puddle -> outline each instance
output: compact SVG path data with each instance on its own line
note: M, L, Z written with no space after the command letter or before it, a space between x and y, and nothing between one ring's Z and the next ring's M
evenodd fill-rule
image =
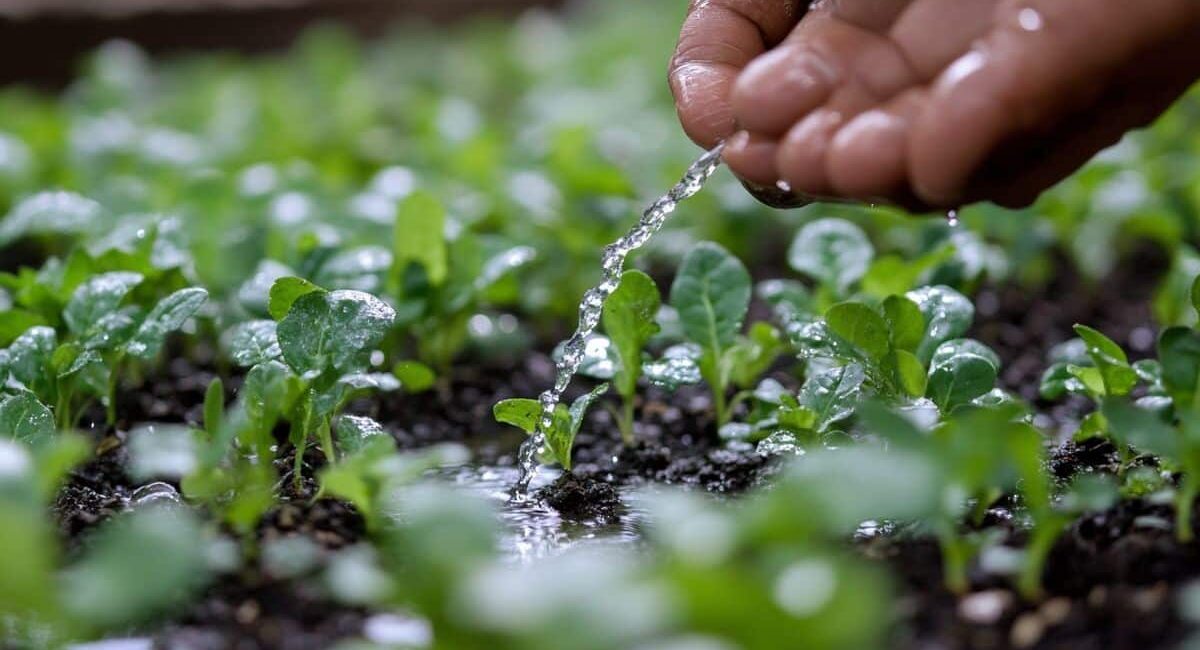
M628 546L639 543L642 538L641 528L647 518L639 493L631 490L619 492L625 508L618 522L572 521L563 519L554 509L535 500L515 501L510 500L512 486L519 476L519 468L485 465L466 465L435 471L433 476L483 497L494 504L503 528L500 544L500 552L516 563L527 563L559 554L569 548L584 547ZM531 493L552 483L562 472L545 469L535 476L530 486Z

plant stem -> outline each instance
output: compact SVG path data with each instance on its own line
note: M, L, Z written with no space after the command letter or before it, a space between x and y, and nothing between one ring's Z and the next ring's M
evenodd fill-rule
M1030 541L1025 551L1025 558L1018 580L1018 590L1025 599L1032 601L1040 600L1043 594L1042 589L1042 577L1047 557L1052 546L1061 531L1061 523L1051 522L1035 526Z
M622 411L619 420L619 427L623 441L627 445L632 446L635 442L634 429L634 404L632 398L625 398L623 401Z
M116 421L116 397L120 376L121 368L123 360L123 356L118 356L111 365L110 374L108 380L108 397L106 407L106 423L110 426L114 425Z
M946 588L956 594L966 593L969 589L969 582L967 574L967 566L969 555L964 542L956 537L955 531L951 529L940 533L944 580Z
M1194 477L1192 472L1186 472L1176 498L1176 532L1178 541L1185 544L1194 541L1194 534L1191 524L1191 516L1194 502L1200 489L1200 478Z
M323 451L328 462L332 464L336 462L336 454L333 442L330 424L327 422L323 422L318 429L318 437Z

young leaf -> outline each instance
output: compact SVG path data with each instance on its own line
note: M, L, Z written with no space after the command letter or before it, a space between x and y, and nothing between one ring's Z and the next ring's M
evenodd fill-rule
M1102 411L1113 433L1124 443L1144 452L1150 453L1174 461L1180 458L1180 438L1174 429L1164 422L1156 415L1119 400L1106 400L1102 407Z
M0 224L0 245L5 245L21 237L29 235L67 235L84 233L94 228L103 213L103 209L99 203L73 192L61 191L46 191L31 196L15 206Z
M572 464L571 453L575 438L582 426L586 412L593 403L608 390L609 384L602 384L588 393L576 399L570 407L566 418L559 417L556 412L555 425L547 434L547 444L554 458L562 465L565 470L570 471Z
M826 314L826 322L830 331L863 352L868 359L878 362L886 356L890 348L888 324L875 310L864 304L855 302L846 302L833 306Z
M8 370L12 377L37 394L46 394L53 383L53 376L48 376L52 358L57 347L57 336L54 329L46 326L38 326L28 330L16 339L8 349Z
M180 329L183 325L207 300L208 292L199 288L185 288L169 295L160 301L155 306L141 323L131 339L125 343L125 350L134 357L148 359L156 356L170 333Z
M206 390L203 406L203 423L205 431L211 436L216 433L223 424L224 420L225 405L224 386L220 378L216 377L209 384Z
M995 383L997 375L996 367L986 358L972 354L962 354L947 359L930 371L926 395L937 404L943 413L947 413L956 406L967 403L991 390Z
M424 392L432 388L436 381L436 373L426 365L417 361L401 361L394 366L393 371L394 376L400 380L402 388L408 393L413 394Z
M925 396L928 378L926 369L912 352L905 350L898 349L894 351L896 371L901 388L910 396L918 397Z
M824 432L833 424L848 417L853 413L865 376L863 368L857 364L849 364L845 366L833 368L809 377L800 390L797 399L798 403L816 414L817 432Z
M222 337L222 344L229 358L239 367L250 367L279 358L282 354L276 333L277 323L271 320L253 320L240 323L228 330Z
M947 341L938 346L933 355L930 364L931 368L935 368L956 356L970 354L981 357L989 361L998 371L1001 365L999 356L991 348L979 341L972 339L963 338Z
M340 450L346 455L354 454L365 447L378 437L391 438L387 433L382 424L369 417L349 415L340 415L335 419L334 426Z
M51 440L56 432L54 417L50 410L35 397L33 393L24 391L0 398L0 436L9 437L33 446L39 446Z
M82 334L96 328L105 317L110 317L131 290L143 281L143 276L137 273L123 272L113 272L95 276L76 288L63 311L63 319L72 333Z
M435 286L441 285L447 278L448 270L445 234L445 210L441 202L429 193L417 190L402 201L397 211L393 246L395 275L401 275L410 262L416 262L423 266L429 282Z
M331 292L311 292L300 297L293 303L288 313L277 325L277 335L284 358L297 374L322 373L331 368L341 374L364 370L367 365L367 356L382 339L393 322L396 313L389 305L369 294L351 290L339 290Z
M286 317L292 306L299 298L311 293L325 291L322 288L302 278L289 276L277 279L271 287L269 296L268 311L272 318L279 322Z
M916 351L918 358L927 363L936 349L943 342L963 336L971 326L974 318L974 307L966 297L949 287L938 285L917 289L905 295L920 308L926 324L924 336Z
M1137 375L1129 365L1125 352L1113 341L1098 331L1084 325L1076 325L1075 330L1088 346L1088 352L1103 378L1105 391L1107 395L1122 396L1127 394L1137 382Z
M792 242L788 255L788 261L792 268L842 292L864 276L874 256L874 249L862 230L853 223L841 219L829 218L814 221L803 227Z
M723 349L731 344L741 328L748 309L751 296L751 277L739 260L715 243L704 242L692 249L684 259L670 293L670 303L679 313L681 324L686 336L692 341L702 346L707 354L718 357Z
M617 289L608 299L603 309L602 320L605 331L616 348L620 363L614 382L618 393L626 397L631 396L636 389L637 380L641 373L642 352L648 341L660 330L655 317L661 305L661 299L657 287L652 279L641 271L631 270L625 272Z
M1167 391L1181 408L1193 405L1200 380L1200 334L1190 328L1172 327L1162 332L1158 344L1158 354L1162 369L1162 381Z
M917 304L904 296L893 295L886 298L883 303L884 314L890 328L892 344L896 349L915 352L925 335L925 318Z
M650 383L666 390L673 391L682 385L691 385L698 384L702 379L699 365L699 361L703 353L695 344L686 343L672 346L664 351L660 359L646 362L642 367L642 372Z
M531 435L536 431L538 422L541 416L542 409L538 400L523 398L514 398L500 401L493 406L493 417L498 422L514 426Z

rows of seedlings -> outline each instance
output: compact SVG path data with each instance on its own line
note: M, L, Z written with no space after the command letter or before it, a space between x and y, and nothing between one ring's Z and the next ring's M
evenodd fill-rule
M335 30L315 30L287 54L249 59L216 54L154 62L128 43L105 45L62 94L0 88L0 591L0 646L46 649L105 641L119 648L804 648L1173 648L1189 642L1200 617L1195 501L1200 489L1200 255L1192 247L1196 194L1167 161L1188 154L1193 99L1110 151L1020 215L981 205L963 210L959 226L883 208L817 205L783 214L755 205L731 176L718 174L627 267L586 344L579 375L551 420L530 499L510 501L519 444L539 428L539 393L551 385L581 294L600 277L600 254L693 159L659 81L674 4L642 0L438 32L411 27L368 47Z

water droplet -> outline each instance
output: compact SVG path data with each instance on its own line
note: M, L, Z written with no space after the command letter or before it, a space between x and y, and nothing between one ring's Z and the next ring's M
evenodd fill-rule
M529 484L537 468L537 456L545 445L547 429L552 425L554 412L565 390L583 362L587 340L599 323L604 302L618 287L625 259L629 253L643 245L665 223L666 217L676 209L678 203L695 195L721 164L722 144L704 154L691 165L678 183L646 209L638 223L613 244L605 247L601 266L603 277L598 285L586 292L581 302L579 322L576 332L562 344L562 355L556 365L556 375L553 387L538 397L542 410L538 428L522 445L518 453L519 476L512 493L512 501L519 503L525 501Z
M1041 30L1044 26L1044 20L1041 14L1035 9L1026 7L1018 13L1018 23L1023 30L1032 32Z
M958 211L956 209L952 209L946 212L946 218L947 224L951 227L957 227L959 223Z

